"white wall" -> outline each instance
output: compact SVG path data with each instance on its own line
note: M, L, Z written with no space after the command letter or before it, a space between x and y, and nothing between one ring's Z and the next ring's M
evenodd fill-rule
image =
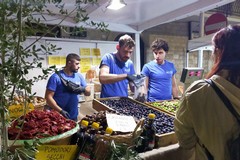
M78 54L81 47L82 48L99 48L100 50L101 56L105 54L106 53L112 52L116 50L116 46L117 42L109 41L95 41L70 39L54 38L44 38L39 42L35 45L38 46L42 44L42 45L46 45L50 43L62 48L63 49L52 54L58 56L67 56L68 53L73 52ZM33 87L32 88L32 93L36 92L36 96L44 97L47 81L48 80L42 80L36 83L35 83ZM28 77L31 78L38 75L42 74L42 73L41 69L34 69L30 71ZM42 55L40 52L39 56L43 57L44 59L42 62L43 66L41 67L46 68L48 67L48 56L43 53ZM34 41L35 37L31 37L27 39L26 44L27 45L28 45ZM64 66L56 66L60 68ZM31 61L31 58L29 58L29 61ZM84 77L86 76L83 73Z

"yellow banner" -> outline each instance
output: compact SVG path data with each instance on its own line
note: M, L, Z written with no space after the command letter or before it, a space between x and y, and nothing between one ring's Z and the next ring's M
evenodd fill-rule
M42 145L38 147L38 152L36 154L36 160L73 160L75 157L76 151L77 149L77 145Z

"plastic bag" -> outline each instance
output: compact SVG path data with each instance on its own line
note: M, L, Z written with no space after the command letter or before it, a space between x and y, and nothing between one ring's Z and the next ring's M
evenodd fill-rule
M146 85L145 83L146 77L144 76L142 77L141 78L134 81L135 85L134 86L134 94L133 99L138 101L141 102L145 102L147 98L146 89Z

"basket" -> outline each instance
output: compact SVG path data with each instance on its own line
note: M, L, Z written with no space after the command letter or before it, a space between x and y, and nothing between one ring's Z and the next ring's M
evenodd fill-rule
M40 143L48 145L69 145L73 134L77 132L79 130L79 126L80 125L76 124L76 127L66 132L55 136L43 138L39 139ZM30 139L28 140L8 140L10 148L9 146L10 151L14 151L14 149L24 146L25 143L27 143L31 145L33 144L35 140L34 139Z
M46 104L46 100L43 98L38 96L34 96L34 102L33 100L34 109L42 110Z
M125 144L129 146L131 146L135 145L135 141L140 135L142 131L142 128L144 123L144 119L141 119L137 124L133 132L132 133L116 135L110 135L112 136L106 135L97 135L98 140L99 139L102 139L106 141L110 141L114 140L115 143L120 144Z

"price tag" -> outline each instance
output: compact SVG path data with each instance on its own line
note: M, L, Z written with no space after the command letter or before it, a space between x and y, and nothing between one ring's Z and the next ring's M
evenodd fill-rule
M136 123L133 117L131 116L120 115L114 114L106 114L107 121L108 127L112 128L114 130L112 131L128 132L133 132L136 126Z
M75 158L76 151L77 147L77 145L42 145L38 147L38 152L36 154L36 160L71 160Z
M25 106L22 104L15 104L17 105L13 105L9 106L8 111L9 109L9 117L12 119L17 118L23 115L24 113ZM26 113L30 112L30 111L34 110L34 105L31 103L27 104L28 106L26 108Z

